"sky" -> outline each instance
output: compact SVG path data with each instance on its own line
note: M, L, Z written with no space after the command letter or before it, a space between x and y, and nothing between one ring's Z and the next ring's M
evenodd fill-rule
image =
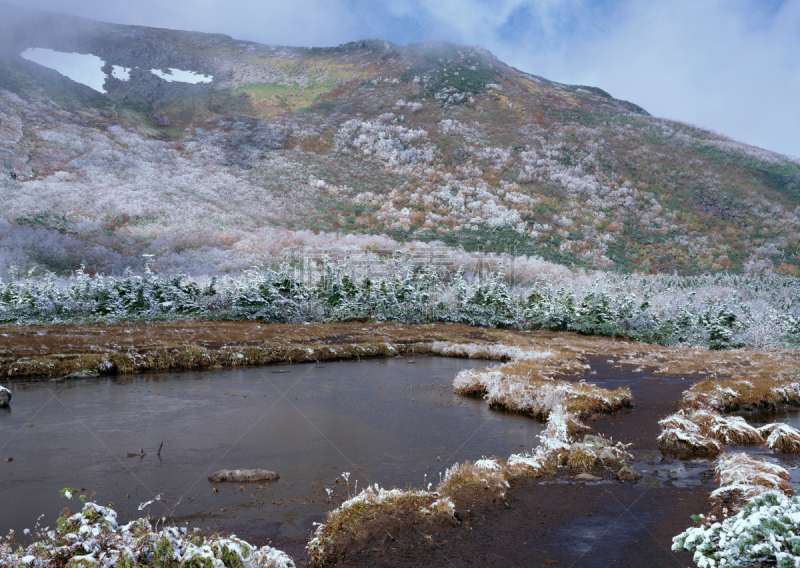
M365 38L385 39L397 44L430 40L442 40L484 47L510 66L563 83L598 86L618 98L636 103L654 115L688 123L796 158L800 157L800 0L392 0L9 0L20 5L63 12L108 22L220 33L260 43L299 46L330 46Z

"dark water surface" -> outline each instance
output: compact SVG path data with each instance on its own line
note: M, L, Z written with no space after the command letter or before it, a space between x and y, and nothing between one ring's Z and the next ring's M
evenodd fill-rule
M542 424L525 417L491 410L483 400L453 395L452 381L459 369L485 367L488 362L431 357L374 360L195 372L141 375L125 378L82 379L63 383L37 382L9 384L13 394L11 410L0 411L0 459L13 457L13 462L0 461L0 533L32 527L41 513L43 525L54 526L59 511L70 504L75 511L81 506L57 494L64 487L85 488L99 504L113 503L123 522L143 516L137 505L160 494L165 502L155 503L148 509L154 518L172 514L172 521L234 533L258 543L306 534L314 522L348 495L341 472L350 472L350 491L369 483L405 487L439 482L439 473L454 462L494 455L504 458L514 452L537 445ZM262 468L275 470L282 476L278 482L257 484L211 484L206 477L222 468ZM126 458L128 452L137 452L139 443L148 455ZM333 490L330 503L325 488ZM155 454L163 440L161 456Z

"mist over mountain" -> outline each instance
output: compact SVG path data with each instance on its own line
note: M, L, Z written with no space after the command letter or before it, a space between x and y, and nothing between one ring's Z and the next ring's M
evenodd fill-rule
M469 251L502 252L580 268L689 274L723 270L800 275L800 164L790 159L689 125L652 117L643 109L592 86L564 85L511 68L481 48L431 42L401 46L369 39L332 48L293 48L255 44L220 35L110 24L0 4L0 274L10 266L68 272L84 264L92 270L117 273L150 260L157 270L212 273L242 270L292 248L390 249L404 242L435 242Z

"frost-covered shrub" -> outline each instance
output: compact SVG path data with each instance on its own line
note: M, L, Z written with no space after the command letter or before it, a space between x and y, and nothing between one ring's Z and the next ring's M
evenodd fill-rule
M776 566L780 568L797 568L800 564L800 501L797 496L788 497L777 491L770 491L753 498L735 515L718 522L695 517L700 526L690 528L673 538L673 551L694 551L694 561L699 568L768 566Z
M29 545L13 547L13 532L7 537L0 537L0 564L5 568L60 568L66 565L89 568L135 567L144 568L295 568L295 562L283 552L268 546L257 548L234 536L205 535L198 530L190 530L185 527L159 527L148 518L141 518L124 525L117 524L117 514L114 510L86 500L81 513L68 512L59 518L55 529L45 528L34 532L35 541ZM63 490L68 499L78 490Z
M68 278L50 274L22 277L12 264L7 281L0 280L0 323L59 322L86 319L109 321L128 319L204 318L259 319L272 322L330 321L394 321L406 323L451 322L477 326L574 331L587 335L618 336L652 343L700 345L715 349L743 346L791 346L800 344L800 280L787 277L622 277L606 274L555 273L548 269L519 285L509 258L490 258L489 267L478 265L470 255L430 262L431 251L388 258L366 252L334 261L327 254L311 259L290 253L283 256L282 263L251 269L238 276L196 278L183 274L156 274L147 263L141 272L125 271L122 276L106 276L79 269Z

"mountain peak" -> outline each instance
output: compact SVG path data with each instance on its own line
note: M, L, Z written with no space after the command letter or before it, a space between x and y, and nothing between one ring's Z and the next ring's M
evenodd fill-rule
M155 255L155 267L178 270L201 257L208 271L239 270L278 252L283 245L302 246L341 239L363 248L378 237L386 242L435 241L451 247L525 255L576 267L649 272L736 270L800 273L800 170L796 161L686 125L652 117L638 105L617 99L598 87L562 84L512 68L481 47L427 41L403 46L369 38L332 47L308 48L263 45L222 35L110 24L75 18L65 27L60 16L4 4L0 47L0 195L8 238L26 240L25 231L44 231L53 242L48 251L34 254L19 248L18 266L38 264L59 272L85 264L112 271L142 263L142 254Z

